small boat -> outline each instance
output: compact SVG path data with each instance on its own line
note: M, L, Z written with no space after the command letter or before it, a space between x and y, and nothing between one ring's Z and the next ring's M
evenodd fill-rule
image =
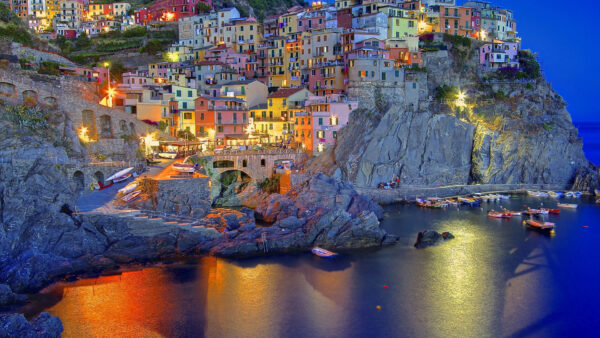
M573 195L574 198L580 198L582 197L582 193L580 192L574 192Z
M523 212L519 211L508 211L506 212L510 213L511 216L522 216L523 214Z
M564 195L568 198L572 198L574 195L574 193L572 192L568 192Z
M118 178L122 178L122 177L127 175L128 174L135 168L131 167L128 167L130 168L127 168L117 172L105 180L108 181L113 181Z
M539 191L527 191L527 193L529 196L536 197L548 197L549 195L548 193Z
M312 253L320 257L333 257L337 255L338 254L319 247L315 247L311 249Z
M596 197L600 197L600 190L598 189L594 189L594 192Z
M559 203L558 206L559 208L566 209L575 209L579 206L576 204L569 204L565 203L563 204Z
M538 209L531 209L529 208L521 213L532 216L542 214L542 211Z
M459 197L458 199L462 204L470 206L477 206L480 204L473 198L467 198Z
M600 199L597 199L595 203L598 204L600 204Z
M497 218L509 218L512 216L511 213L505 212L493 212L493 211L488 213L488 217Z
M140 195L141 191L142 190L139 190L132 192L126 195L121 198L124 202L129 202L136 198Z
M535 229L544 231L553 230L555 226L555 224L551 222L545 222L533 220L530 219L525 221L526 225L530 227Z
M112 180L114 183L118 183L126 180L130 178L133 175L130 173L127 174L119 177L117 177Z
M504 200L512 198L509 196L511 195L503 195L502 194L498 195L500 198Z
M558 214L560 213L560 209L540 209L543 211L547 214L549 213L550 214Z
M138 187L138 184L135 182L133 182L118 190L118 192L123 194L127 194L134 190Z
M178 172L183 173L192 173L196 170L197 166L198 165L183 163L177 163L173 164L173 169Z
M173 159L175 159L177 155L177 153L175 152L161 152L157 154L159 155L158 156L162 158Z
M549 196L555 198L561 198L565 197L565 194L561 192L555 192L551 191L550 193L549 191Z

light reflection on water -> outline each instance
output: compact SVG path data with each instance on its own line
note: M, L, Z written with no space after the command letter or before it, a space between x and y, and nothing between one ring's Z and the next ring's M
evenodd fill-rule
M149 268L120 275L58 284L45 290L24 310L28 315L44 310L61 317L67 337L96 336L137 336L280 337L311 336L320 337L397 336L442 337L455 336L539 336L590 335L597 327L600 277L598 241L600 237L600 208L588 202L577 211L564 211L560 216L551 218L559 225L555 236L551 237L526 229L519 219L507 220L489 219L484 212L492 206L484 205L484 209L421 210L413 206L395 206L387 208L384 228L401 236L398 245L384 249L345 253L331 261L304 254L234 260L203 258L196 263ZM452 232L457 238L436 247L418 250L412 247L417 232L426 229ZM527 204L535 207L539 201L519 198L503 203L508 209L516 210Z

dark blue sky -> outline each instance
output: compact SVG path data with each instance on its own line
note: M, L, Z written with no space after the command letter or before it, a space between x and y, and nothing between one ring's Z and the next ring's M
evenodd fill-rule
M575 121L595 121L600 122L600 38L596 29L600 24L600 2L595 0L581 1L568 1L548 0L544 1L524 0L491 0L494 5L514 10L517 23L517 30L522 39L522 48L529 49L538 53L546 79L551 83L553 87L568 103L568 110ZM465 1L458 1L461 5Z

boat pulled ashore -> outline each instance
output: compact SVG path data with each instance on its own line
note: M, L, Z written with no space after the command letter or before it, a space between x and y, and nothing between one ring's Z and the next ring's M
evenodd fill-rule
M337 253L318 247L313 247L311 251L314 254L320 257L328 258L331 257L337 256Z

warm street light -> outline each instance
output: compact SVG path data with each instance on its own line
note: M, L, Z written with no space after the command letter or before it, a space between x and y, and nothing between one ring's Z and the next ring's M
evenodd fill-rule
M480 38L481 40L485 40L487 35L487 32L483 29L481 29L480 34Z
M461 107L465 107L466 105L465 101L467 97L466 93L462 92L464 91L459 90L457 94L457 98L455 102L456 106Z
M82 126L79 131L78 135L81 142L83 143L87 143L91 142L91 140L87 134L88 130L88 128L84 126Z

